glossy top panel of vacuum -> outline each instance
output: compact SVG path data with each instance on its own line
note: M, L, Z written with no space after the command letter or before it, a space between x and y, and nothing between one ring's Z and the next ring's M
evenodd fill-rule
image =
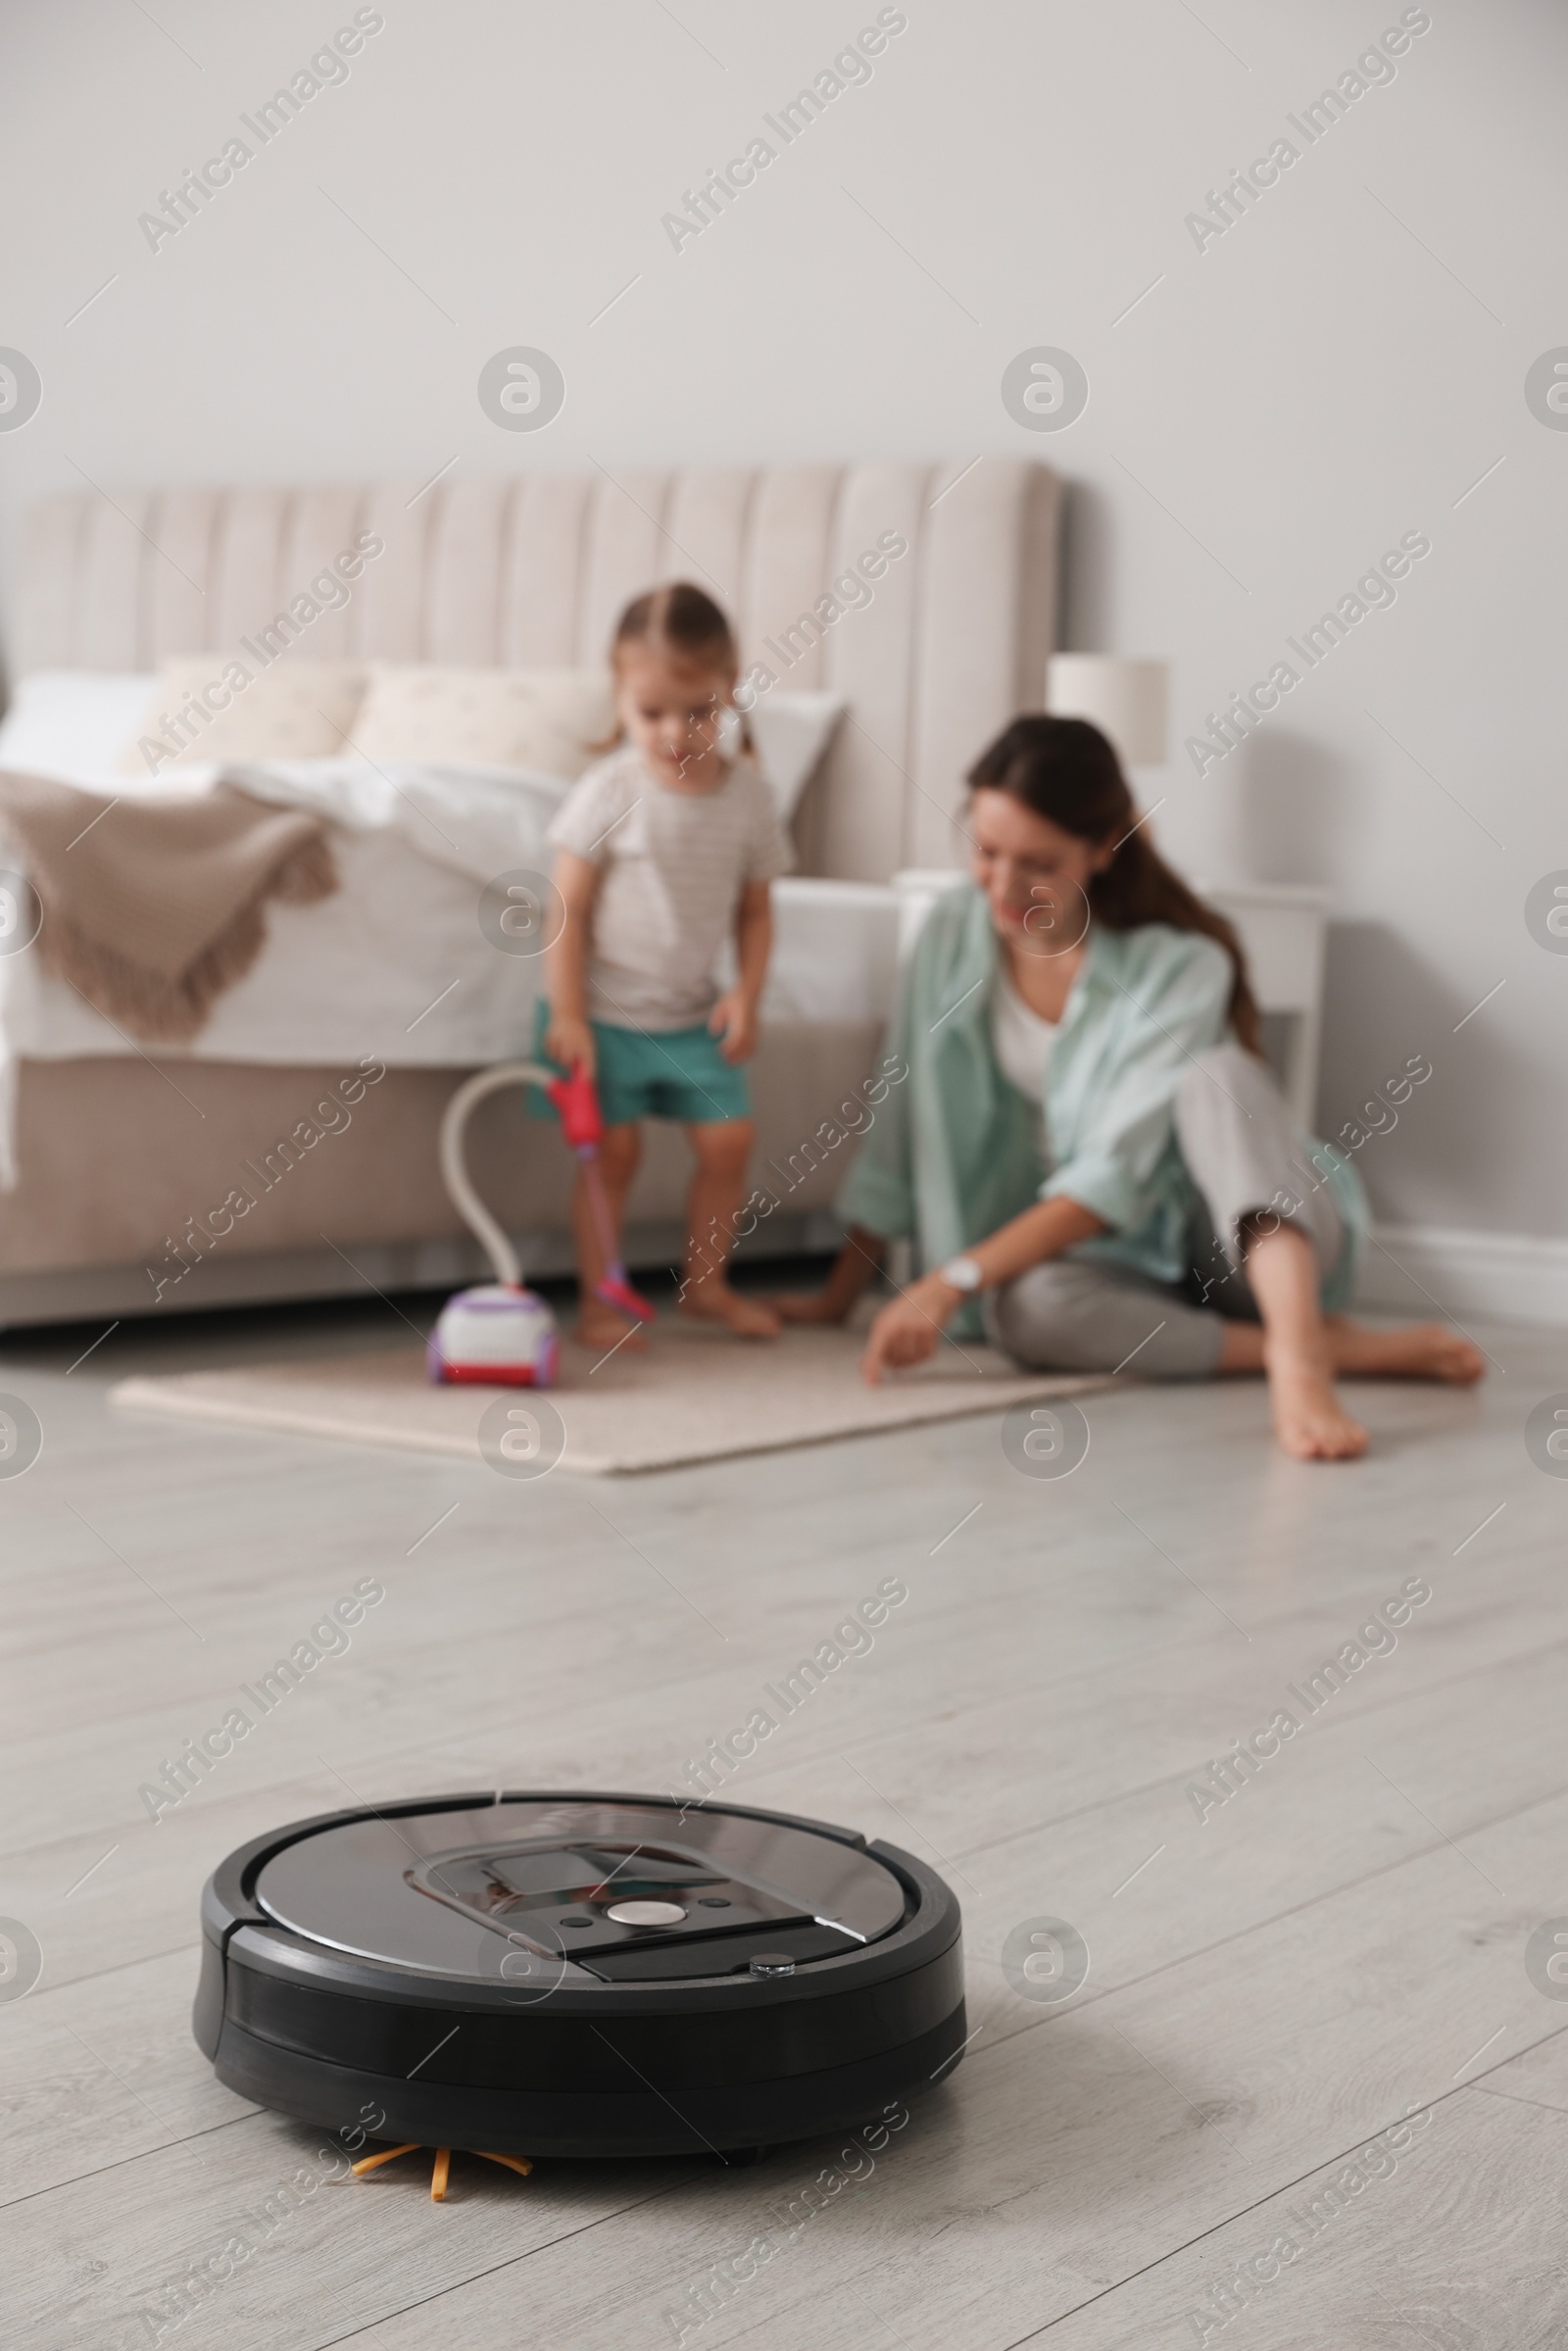
M292 1840L264 1863L253 1884L259 1908L293 1934L382 1965L456 1979L531 1987L691 1982L750 1973L760 1952L771 1973L865 1947L903 1922L907 1894L898 1876L859 1845L793 1823L630 1800L511 1799L475 1810L348 1819Z

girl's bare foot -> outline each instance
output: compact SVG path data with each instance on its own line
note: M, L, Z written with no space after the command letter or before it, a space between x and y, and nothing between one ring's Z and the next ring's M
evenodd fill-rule
M692 1318L720 1321L736 1336L772 1339L779 1335L780 1317L773 1307L762 1300L742 1296L724 1283L710 1278L689 1286L679 1302L679 1310Z
M1297 1459L1347 1459L1362 1455L1368 1444L1367 1431L1346 1411L1336 1393L1330 1368L1314 1355L1290 1352L1276 1347L1266 1347L1265 1362L1275 1433L1283 1449Z
M642 1327L596 1298L582 1301L574 1333L580 1344L601 1353L615 1349L625 1352L645 1351L646 1342Z
M1473 1344L1446 1325L1428 1323L1386 1331L1367 1328L1345 1316L1325 1317L1325 1330L1336 1371L1345 1374L1430 1379L1458 1385L1470 1385L1484 1376L1485 1358Z

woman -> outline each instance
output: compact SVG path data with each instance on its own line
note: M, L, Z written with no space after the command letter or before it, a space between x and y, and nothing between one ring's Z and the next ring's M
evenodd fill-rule
M1295 1130L1259 1053L1259 1018L1235 932L1156 856L1107 740L1085 720L1039 715L1015 719L972 768L967 821L974 888L946 893L927 919L904 980L890 1043L910 1070L870 1130L839 1202L851 1236L820 1298L780 1303L792 1319L843 1320L896 1238L915 1237L927 1271L875 1317L862 1366L868 1382L932 1356L945 1332L985 1332L1023 1366L1162 1379L1265 1371L1279 1443L1297 1458L1345 1458L1364 1451L1367 1435L1335 1395L1337 1372L1473 1382L1483 1370L1478 1350L1440 1325L1372 1332L1344 1316L1367 1218L1362 1186L1347 1159Z

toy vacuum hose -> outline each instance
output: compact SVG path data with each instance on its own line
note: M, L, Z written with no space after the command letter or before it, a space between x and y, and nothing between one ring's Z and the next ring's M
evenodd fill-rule
M452 1097L443 1115L439 1139L439 1164L450 1198L489 1257L497 1282L508 1288L521 1287L521 1266L510 1239L481 1200L468 1176L464 1150L465 1133L471 1110L488 1096L509 1086L534 1084L546 1089L556 1082L557 1072L530 1060L501 1063L466 1080Z

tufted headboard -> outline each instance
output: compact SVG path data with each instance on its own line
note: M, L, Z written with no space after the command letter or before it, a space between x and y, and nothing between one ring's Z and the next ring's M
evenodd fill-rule
M986 459L969 465L895 464L459 477L360 488L182 489L58 496L34 509L24 572L16 669L147 670L169 656L229 649L270 622L360 532L377 532L386 551L364 570L348 606L316 619L298 645L302 657L533 666L597 666L620 605L653 582L688 575L719 598L736 623L747 663L763 662L792 688L836 688L851 708L798 821L805 869L847 879L887 880L899 866L951 864L959 775L990 735L1016 710L1043 706L1046 658L1056 642L1058 478L1028 460ZM899 539L906 543L854 610L824 610L836 576Z

